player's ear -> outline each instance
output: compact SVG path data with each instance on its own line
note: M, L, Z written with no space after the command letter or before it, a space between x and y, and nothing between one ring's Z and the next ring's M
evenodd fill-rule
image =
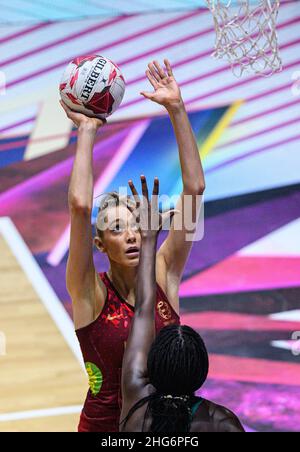
M106 252L106 249L103 243L103 242L99 236L98 235L93 239L93 243L96 248L101 252L104 253Z

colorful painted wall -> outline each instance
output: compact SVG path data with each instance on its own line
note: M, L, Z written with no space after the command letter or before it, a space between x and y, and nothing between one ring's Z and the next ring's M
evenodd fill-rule
M144 99L138 92L148 88L144 72L149 59L169 57L182 91L199 145L206 176L205 213L205 237L194 245L180 289L182 320L202 333L211 354L211 373L203 394L235 410L249 430L300 430L300 357L292 354L291 333L300 330L300 91L300 4L296 1L282 2L278 22L278 32L284 70L270 78L247 75L238 80L233 76L226 62L211 58L214 42L213 20L207 9L170 10L124 15L88 16L79 20L73 17L30 23L0 25L0 70L6 85L1 87L0 104L0 216L8 216L12 219L67 311L71 313L70 301L64 282L69 236L67 193L76 144L76 136L58 103L58 84L65 65L77 54L103 53L119 64L128 83L123 104L98 135L94 151L95 195L126 184L130 177L136 182L142 172L150 179L157 175L161 178L161 192L171 195L181 193L180 171L176 144L169 119L160 107ZM94 259L99 271L107 269L107 262L95 251Z

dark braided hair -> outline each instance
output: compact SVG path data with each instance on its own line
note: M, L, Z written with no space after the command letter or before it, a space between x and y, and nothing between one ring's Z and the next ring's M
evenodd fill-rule
M150 429L151 432L186 432L190 431L192 419L191 407L194 399L194 392L201 387L207 378L209 365L207 350L201 336L194 330L187 326L170 325L160 331L152 345L148 357L148 373L149 383L155 387L155 392L139 401L130 409L128 414L122 422L125 425L133 413L139 408L148 402L143 426L143 430L147 415L151 416L152 421Z

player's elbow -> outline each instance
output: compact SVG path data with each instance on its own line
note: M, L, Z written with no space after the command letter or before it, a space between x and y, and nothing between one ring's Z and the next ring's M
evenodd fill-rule
M196 187L197 196L198 195L202 195L204 193L206 186L205 188L205 184L204 182L200 184Z
M202 195L204 192L206 187L204 182L199 182L201 183L189 184L189 185L184 187L184 192L185 194L196 195Z
M71 213L79 213L83 214L90 215L92 210L92 206L91 203L84 199L78 197L70 196L69 195L68 201L69 209Z

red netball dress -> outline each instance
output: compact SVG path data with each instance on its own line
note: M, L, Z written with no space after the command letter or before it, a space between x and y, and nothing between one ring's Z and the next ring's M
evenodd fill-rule
M134 313L134 308L121 297L105 272L99 274L107 289L107 297L102 311L96 320L87 326L76 330L86 368L89 378L89 389L81 415L78 428L79 432L118 432L121 408L121 370L124 351L129 333L129 330ZM157 283L155 314L155 323L157 332L165 326L180 323L179 317L172 307L163 291Z

